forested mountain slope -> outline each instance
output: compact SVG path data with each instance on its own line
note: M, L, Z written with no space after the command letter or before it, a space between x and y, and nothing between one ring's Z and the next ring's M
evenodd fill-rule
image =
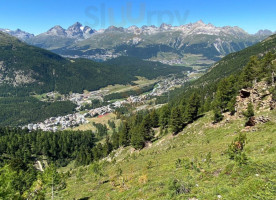
M90 60L80 59L65 59L58 55L42 49L28 45L7 34L0 32L0 68L1 72L0 81L0 86L1 96L13 95L28 96L30 92L43 93L53 91L58 91L62 93L77 92L81 92L84 90L96 90L107 85L118 84L126 84L138 79L134 76L143 76L147 78L155 78L159 76L164 76L173 73L180 73L189 69L188 68L182 67L173 67L155 62L148 63L146 61L139 61L136 59L133 61L130 57L122 62L123 63L129 62L127 66L118 65L115 67L107 63L98 63ZM131 65L132 62L142 62L144 65ZM144 67L146 62L148 67Z

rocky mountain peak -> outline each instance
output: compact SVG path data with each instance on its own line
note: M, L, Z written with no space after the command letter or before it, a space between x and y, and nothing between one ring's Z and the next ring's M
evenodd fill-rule
M160 26L160 30L170 30L172 27L172 25L164 23L163 22Z
M46 34L46 35L57 36L66 36L65 28L64 30L61 26L57 25L47 31Z
M196 22L195 21L194 25L201 25L202 26L206 24L202 21L204 20L200 20Z
M266 29L262 30L260 30L254 35L259 36L269 36L273 34L274 33L270 30Z
M60 26L59 25L55 26L45 33L46 35L53 36L58 36L72 38L80 39L84 39L90 37L95 31L89 27L87 26L82 26L82 24L78 22L77 22L71 26L66 30Z
M122 27L110 26L104 31L107 32L124 32L124 28Z
M81 23L77 22L76 23L69 27L66 31L68 37L77 38L82 38L83 36L83 27Z

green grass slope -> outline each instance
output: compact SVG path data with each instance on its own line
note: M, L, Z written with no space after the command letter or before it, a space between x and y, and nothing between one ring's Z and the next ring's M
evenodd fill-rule
M259 124L248 132L246 132L247 138L247 143L245 147L245 152L248 158L248 165L238 166L234 161L230 160L227 154L225 153L231 143L244 128L245 119L233 119L228 122L224 121L217 125L212 125L211 113L208 113L197 121L189 126L177 136L167 135L153 143L152 145L140 151L135 151L129 148L125 149L121 149L114 153L112 159L102 162L100 169L102 176L95 175L93 165L74 169L66 168L60 171L69 171L69 176L66 189L55 193L56 199L111 199L115 200L144 199L241 199L275 199L276 193L276 112L273 111L269 112L261 112L256 115L264 115L269 117L273 120L265 124Z

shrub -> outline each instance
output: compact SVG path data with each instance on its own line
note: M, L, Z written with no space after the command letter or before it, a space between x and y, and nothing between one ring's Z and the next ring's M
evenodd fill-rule
M248 163L247 162L247 157L245 153L244 152L243 153L246 142L246 134L241 133L238 137L235 138L233 142L229 145L227 152L229 156L230 159L235 161L236 162L240 165Z
M249 103L246 111L244 112L243 113L244 116L248 118L250 118L254 116L255 115L254 110L253 104L251 103Z
M183 181L179 181L178 179L175 179L171 181L169 185L169 189L172 193L171 194L172 196L177 195L190 193L192 185L188 183L184 183Z

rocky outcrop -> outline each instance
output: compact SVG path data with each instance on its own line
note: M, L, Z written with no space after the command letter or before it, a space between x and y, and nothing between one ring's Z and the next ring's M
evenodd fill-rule
M269 118L264 116L259 116L261 117L256 117L255 119L255 123L260 124L269 122L271 120Z
M243 117L243 113L247 108L249 103L252 103L254 107L254 110L270 110L275 109L276 102L272 100L272 95L270 91L271 86L269 86L266 82L262 81L262 82L255 83L253 87L251 88L246 89L242 89L239 96L237 96L235 110L236 108L236 113L239 117Z

